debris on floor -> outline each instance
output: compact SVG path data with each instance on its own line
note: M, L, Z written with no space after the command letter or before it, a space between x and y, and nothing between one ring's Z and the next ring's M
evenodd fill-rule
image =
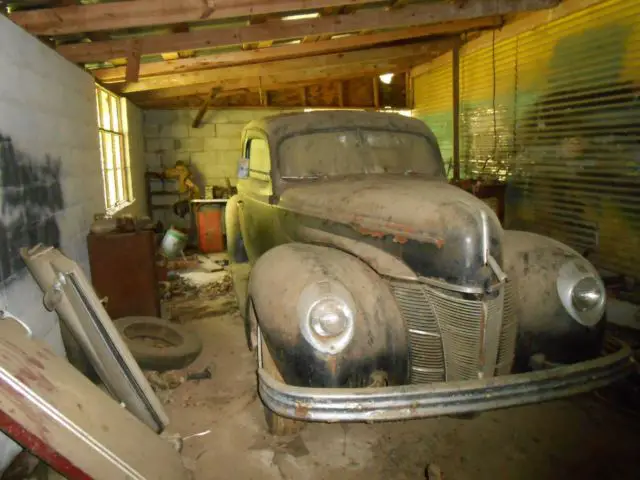
M187 374L186 380L189 381L198 381L206 379L211 379L212 377L211 367L206 367L206 368L199 372L194 372Z
M166 371L161 373L156 371L145 371L144 373L147 380L155 391L162 390L171 390L176 388L185 382L186 378L183 373L179 371L172 370L170 371Z

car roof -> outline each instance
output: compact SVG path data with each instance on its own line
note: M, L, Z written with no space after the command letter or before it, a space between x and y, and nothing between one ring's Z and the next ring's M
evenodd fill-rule
M422 121L394 113L370 112L362 111L329 110L327 111L303 112L274 115L250 122L244 129L256 129L264 131L272 141L283 137L305 132L310 132L318 130L338 130L350 128L369 128L416 133L428 136L434 135Z

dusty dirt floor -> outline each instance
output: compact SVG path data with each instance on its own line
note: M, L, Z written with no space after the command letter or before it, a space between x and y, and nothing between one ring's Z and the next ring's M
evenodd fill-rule
M367 479L425 479L425 466L432 464L439 466L445 480L520 479L640 479L640 417L615 409L592 394L570 400L486 413L469 420L445 418L378 424L309 424L298 436L291 438L274 438L266 433L261 404L256 394L254 356L246 348L242 322L231 295L210 299L199 295L188 299L175 299L169 305L170 312L176 320L199 333L204 343L204 351L188 371L194 371L210 366L213 373L211 380L188 381L163 396L172 422L170 429L185 436L211 430L206 434L185 439L183 453L198 480L213 479Z

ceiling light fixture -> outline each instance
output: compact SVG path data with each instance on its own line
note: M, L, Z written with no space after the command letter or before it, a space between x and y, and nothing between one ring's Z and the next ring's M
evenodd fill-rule
M290 15L283 17L282 16L282 20L287 21L293 21L298 20L311 19L316 18L320 16L320 12L311 12L313 13L298 14Z
M394 76L394 74L392 73L387 73L379 76L381 82L388 85L389 84L391 83Z

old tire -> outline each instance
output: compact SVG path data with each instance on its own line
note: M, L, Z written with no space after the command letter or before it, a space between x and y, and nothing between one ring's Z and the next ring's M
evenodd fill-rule
M119 319L114 322L118 330L141 368L149 370L164 371L184 368L193 362L202 350L202 343L196 334L179 325L173 324L165 320L153 317L126 317Z
M275 436L288 436L297 434L304 427L305 423L281 416L275 413L271 410L263 403L263 410L268 432ZM263 369L272 376L282 382L283 378L277 368L272 356L267 347L263 337L261 339L261 345ZM255 311L251 300L249 300L248 311L248 316L256 323Z

